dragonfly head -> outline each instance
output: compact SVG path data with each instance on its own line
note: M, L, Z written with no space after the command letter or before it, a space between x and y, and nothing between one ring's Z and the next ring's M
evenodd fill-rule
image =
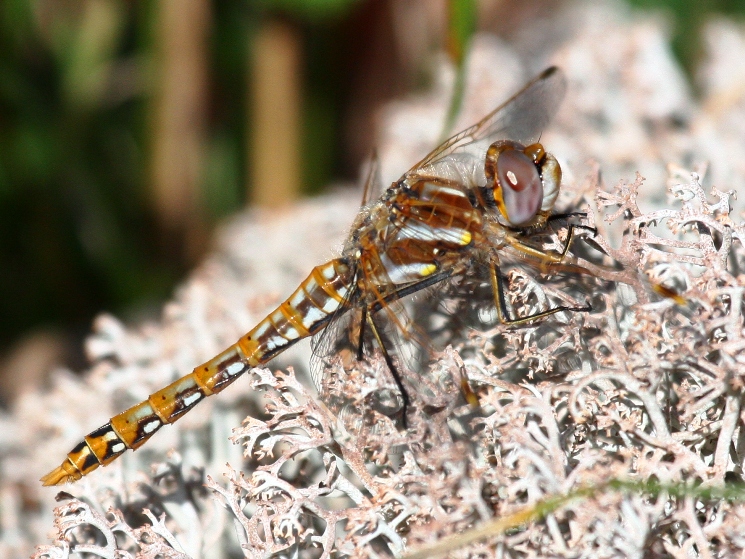
M504 140L493 143L488 149L485 162L485 173L487 181L482 193L484 205L488 207L496 207L509 226L524 227L542 223L552 210L558 194L561 180L561 169L554 156L546 152L539 142L527 146L511 141Z

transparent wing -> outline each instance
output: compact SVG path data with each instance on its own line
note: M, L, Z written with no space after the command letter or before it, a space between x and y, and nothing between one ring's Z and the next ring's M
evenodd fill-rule
M357 361L357 349L359 342L362 307L352 307L349 311L332 321L323 332L319 333L312 341L311 371L315 385L321 399L337 417L347 432L357 435L373 432L376 424L375 411L379 412L378 393L383 375L379 360L370 360L367 351L363 360Z
M316 387L322 399L341 420L349 433L360 433L364 425L368 433L379 433L386 428L396 433L396 417L401 411L403 399L392 374L383 357L381 348L364 316L363 307L355 302L347 312L331 321L327 327L312 340L311 370ZM366 292L374 293L378 301L373 310L373 319L386 350L391 357L414 407L410 409L407 418L411 419L411 414L444 407L454 398L445 395L455 384L449 379L437 379L428 374L428 365L435 354L428 335L412 318L408 307L415 303L410 299L398 299L392 283L381 282L377 277L376 285L365 288ZM357 360L361 328L364 333L362 360ZM392 421L380 421L383 416L390 417Z
M535 141L551 120L564 96L566 88L566 80L562 71L554 66L545 70L529 82L519 91L477 123L452 136L435 149L410 169L407 174L434 163L451 154L475 142L486 141L490 143L497 139L506 139L529 143Z
M335 356L349 352L353 345L352 340L357 337L354 330L354 325L359 309L353 306L353 301L357 299L357 289L350 289L341 305L330 319L326 327L311 338L311 350L310 371L313 382L320 395L324 398L324 391L325 375ZM342 359L346 361L345 355L341 355Z
M381 169L381 165L377 151L374 150L367 165L366 179L363 188L361 207L364 207L381 196L383 191Z

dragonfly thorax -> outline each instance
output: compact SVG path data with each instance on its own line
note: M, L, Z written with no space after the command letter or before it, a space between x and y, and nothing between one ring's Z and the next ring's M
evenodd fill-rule
M356 243L347 245L359 271L358 280L363 283L357 287L361 293L369 292L372 297L424 279L444 269L451 270L482 237L483 211L477 207L471 188L457 181L435 176L411 174L397 183L395 188L389 189L381 199L370 207L368 216L361 224L356 236Z
M477 192L482 204L487 208L496 208L509 226L524 227L543 223L553 207L558 194L561 178L561 169L554 156L546 152L542 145L537 143L526 146L513 141L503 140L492 143L486 154L484 168L487 184Z

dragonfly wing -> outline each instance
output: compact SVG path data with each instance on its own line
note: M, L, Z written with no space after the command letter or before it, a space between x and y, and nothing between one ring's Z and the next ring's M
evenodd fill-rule
M332 321L325 330L311 340L312 354L310 365L313 381L321 399L338 418L348 433L361 434L365 425L370 429L376 424L371 412L374 406L368 405L376 384L375 371L366 360L357 361L357 351L363 314L361 306L351 308L348 312Z
M381 196L383 192L383 185L380 160L377 151L373 151L370 159L367 165L365 182L363 186L363 191L361 207L364 207Z
M352 346L355 335L353 325L356 321L356 315L360 311L351 304L357 297L356 289L350 289L336 313L332 316L324 329L311 338L311 350L310 371L313 382L320 395L324 396L325 371L329 367L336 356L349 351Z
M435 379L425 370L435 353L429 335L412 318L420 301L412 298L399 299L391 286L386 292L379 292L379 298L372 311L372 319L380 336L383 348L374 335L363 306L359 304L334 320L312 340L311 370L316 387L322 399L340 418L349 432L359 433L363 424L374 433L383 427L377 424L381 415L394 417L403 407L403 397L382 354L383 349L389 354L402 381L408 396L418 410L445 407L448 400L445 394L458 389L453 379ZM362 360L357 360L361 331L363 336ZM378 283L374 287L364 288L368 292L378 292L382 284ZM407 294L405 286L396 286L397 290Z
M554 66L545 70L528 83L519 91L477 123L452 136L436 148L409 170L409 174L434 163L449 155L477 142L490 143L497 139L513 140L528 143L535 141L548 124L555 113L566 91L566 80L562 71Z
M416 312L426 288L441 282L448 274L438 274L439 280L433 275L434 283L425 279L396 284L391 281L383 267L375 267L375 273L363 274L361 279L366 293L375 296L371 306L372 312L365 342L369 354L378 351L387 352L393 363L394 371L390 370L386 371L386 382L395 381L394 374L398 376L410 400L420 409L427 407L440 407L444 405L442 397L448 389L430 377L427 364L431 362L435 353L427 328L423 328L418 321L412 319ZM373 323L381 338L374 336ZM404 399L402 394L399 403L403 405ZM416 298L407 296L418 292Z
M416 315L421 297L410 297L405 300L390 301L375 314L374 319L380 329L386 349L392 356L411 399L418 400L420 406L437 407L442 406L441 398L445 390L427 374L427 366L434 358L435 350L428 332L412 316Z

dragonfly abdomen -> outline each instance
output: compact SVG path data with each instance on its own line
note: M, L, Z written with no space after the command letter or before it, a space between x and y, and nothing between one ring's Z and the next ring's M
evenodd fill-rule
M309 275L288 298L236 344L241 349L249 363L253 366L265 363L299 340L314 334L323 328L331 317L345 301L351 287L353 275L345 260L336 259L313 269Z
M111 418L110 422L92 432L72 450L60 466L42 478L43 485L56 485L77 480L100 466L109 464L128 449L137 449L165 424L173 423L204 398L221 391L249 369L266 363L296 342L321 330L345 302L353 280L353 272L344 259L336 259L314 268L293 294L236 343L209 361L196 367L192 372L153 394L146 400Z

